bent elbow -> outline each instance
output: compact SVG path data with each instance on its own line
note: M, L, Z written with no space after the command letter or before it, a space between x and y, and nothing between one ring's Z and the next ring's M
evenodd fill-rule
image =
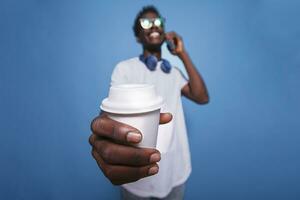
M206 96L204 97L203 97L195 99L195 102L200 105L204 105L209 103L209 98L210 97Z

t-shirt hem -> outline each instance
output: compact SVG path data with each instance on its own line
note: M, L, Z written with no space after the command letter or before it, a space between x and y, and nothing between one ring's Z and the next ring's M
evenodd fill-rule
M185 176L181 179L180 179L174 183L172 187L166 192L156 192L158 193L153 192L149 193L150 192L145 192L144 190L140 190L133 188L132 188L125 186L121 186L123 187L127 190L135 195L145 198L146 197L150 197L163 198L167 196L172 190L173 188L178 186L186 182L190 175L192 170L190 168Z

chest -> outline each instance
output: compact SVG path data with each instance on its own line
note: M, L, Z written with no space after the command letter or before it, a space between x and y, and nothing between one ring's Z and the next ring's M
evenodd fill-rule
M176 76L175 76L174 72L166 73L162 72L159 67L158 69L157 67L155 71L151 71L146 68L147 67L141 66L138 68L134 69L134 72L128 74L130 82L130 83L141 84L153 84L156 88L157 93L164 98L165 103L165 107L167 110L172 109L181 95L181 92L178 86L178 80L176 80Z

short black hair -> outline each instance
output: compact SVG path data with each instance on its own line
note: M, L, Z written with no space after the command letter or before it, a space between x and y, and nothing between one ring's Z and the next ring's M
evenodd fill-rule
M136 16L135 20L134 21L133 29L134 33L135 36L138 37L140 31L139 20L145 13L151 12L155 13L158 17L162 17L161 16L158 10L155 6L151 5L147 5L149 6L145 6L141 9L143 10L140 10Z

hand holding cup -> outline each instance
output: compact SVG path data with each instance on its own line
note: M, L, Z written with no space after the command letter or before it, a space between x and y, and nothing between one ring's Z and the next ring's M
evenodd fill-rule
M94 119L91 124L92 133L89 139L89 141L92 147L92 155L96 161L99 167L107 178L115 185L119 185L136 181L142 178L158 173L158 167L157 163L160 159L160 152L153 148L141 148L133 146L141 141L142 137L141 133L135 128L108 118L106 113L103 113ZM160 124L168 123L172 119L172 115L168 113L160 113Z
M155 149L158 128L158 124L168 123L172 119L172 115L167 113L160 114L160 108L162 104L162 99L156 95L153 86L145 85L129 85L118 87L111 87L109 97L102 102L101 108L105 111L99 116L95 118L91 124L92 135L90 137L89 141L92 147L92 154L98 165L105 175L113 184L118 185L136 181L142 178L156 174L159 171L157 163L160 159L160 152Z

